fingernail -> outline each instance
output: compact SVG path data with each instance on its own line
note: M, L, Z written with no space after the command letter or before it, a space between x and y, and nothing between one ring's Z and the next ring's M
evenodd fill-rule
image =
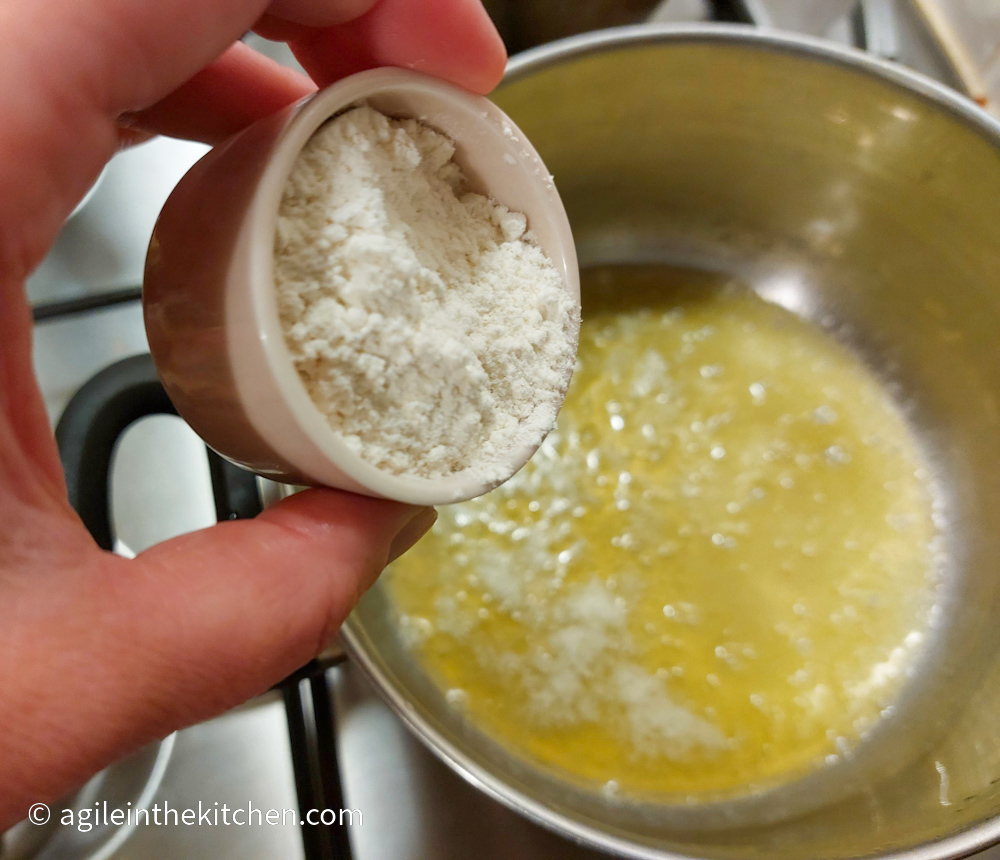
M419 513L404 526L391 543L387 563L391 563L407 551L432 527L438 516L437 511L432 507L428 507Z

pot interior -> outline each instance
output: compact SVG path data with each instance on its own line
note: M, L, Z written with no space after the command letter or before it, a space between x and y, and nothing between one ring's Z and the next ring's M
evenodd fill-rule
M393 705L433 749L476 783L532 817L581 840L634 856L813 858L855 857L910 849L988 821L1000 811L1000 624L1000 360L995 346L1000 325L1000 132L990 123L929 90L924 93L832 51L796 47L793 41L729 31L634 30L556 45L518 60L494 98L529 137L554 175L572 222L582 266L660 264L735 275L764 297L814 321L850 343L900 398L931 460L943 496L947 561L936 641L920 677L905 694L896 717L875 733L855 760L825 782L806 779L779 791L705 809L622 803L586 792L503 750L451 708L396 635L384 588L372 588L344 629L348 645ZM1000 823L912 856L953 856L1000 830Z

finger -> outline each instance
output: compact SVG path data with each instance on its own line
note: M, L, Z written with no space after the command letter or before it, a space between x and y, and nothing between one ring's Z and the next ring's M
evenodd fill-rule
M254 23L253 31L265 39L280 42L290 42L297 39L301 39L315 32L316 28L305 25L271 14L265 14Z
M17 805L53 798L135 747L184 726L222 712L264 690L315 656L336 632L345 617L394 552L413 542L433 522L433 511L329 490L312 490L284 502L252 521L230 522L166 542L129 561L94 552L98 561L60 578L59 590L25 576L22 592L0 609L0 642L11 659L0 666L5 695L0 704L0 761L5 761L5 784L17 787ZM17 673L3 670L16 663Z
M411 527L425 523L430 510L331 490L312 490L297 495L264 512L256 520L231 523L187 535L154 547L138 558L151 568L168 601L176 594L176 605L163 607L157 594L155 604L144 608L159 614L167 631L180 619L185 629L182 646L173 636L151 636L146 644L155 652L168 651L163 677L150 679L153 686L174 687L190 667L208 653L226 680L213 682L220 707L228 707L266 688L319 653L335 635L342 621L401 545L416 540ZM207 691L201 690L186 701L198 703Z
M34 0L24 3L6 3L0 16L0 32L6 46L0 58L0 238L0 273L21 280L41 257L64 220L118 146L115 117L148 109L220 56L265 12L268 0L171 0L167 2L136 2L132 0ZM340 20L342 11L355 8L357 0L329 0L330 21ZM308 12L317 8L316 0L283 0L284 14L293 14L299 3Z
M150 132L146 132L139 129L130 128L119 124L117 128L118 142L118 150L124 150L139 145L153 139L156 135Z
M118 120L119 127L133 131L167 135L214 144L222 141L254 122L313 92L316 87L309 79L238 42L232 46L217 60L207 66L160 101L145 110L120 116Z
M342 26L317 30L285 28L284 32L296 57L317 84L322 86L354 72L386 65L408 68L449 80L475 92L487 93L498 84L504 72L506 53L500 36L479 0L381 0L367 14Z
M365 14L378 0L341 0L335 4L327 0L272 0L269 7L269 12L276 17L301 24L316 27L330 26L354 19Z

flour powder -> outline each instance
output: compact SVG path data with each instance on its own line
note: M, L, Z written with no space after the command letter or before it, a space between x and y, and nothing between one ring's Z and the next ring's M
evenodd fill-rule
M537 445L553 425L574 365L579 320L576 305L564 290L561 277L527 230L526 217L466 188L466 180L455 161L453 141L416 119L393 120L363 105L334 118L316 132L297 159L281 200L275 246L275 271L281 323L295 365L314 403L359 456L389 473L437 477L468 470L468 476L498 482L510 476L510 452L523 445Z

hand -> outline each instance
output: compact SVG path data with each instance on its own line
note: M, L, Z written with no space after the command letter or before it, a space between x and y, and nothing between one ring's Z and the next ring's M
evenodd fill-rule
M390 558L407 549L433 523L434 511L319 489L300 494L250 521L225 523L166 542L129 561L99 551L67 503L61 467L31 363L32 323L22 283L50 246L66 216L119 145L158 132L214 143L315 88L311 81L256 54L236 40L252 26L268 37L285 39L318 84L376 65L405 65L486 93L500 80L505 62L503 44L477 0L272 0L48 0L33 0L0 7L0 35L5 46L0 73L0 765L0 831L24 815L32 802L50 802L120 756L175 729L211 717L262 691L316 655Z

